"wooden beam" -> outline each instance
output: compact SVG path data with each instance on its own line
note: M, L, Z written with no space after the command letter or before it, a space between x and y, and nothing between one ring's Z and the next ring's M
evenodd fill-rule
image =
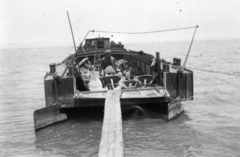
M108 90L105 101L104 122L103 121L102 133L99 151L98 156L101 157L122 157L124 156L123 145L122 123L121 111L120 100L121 90Z

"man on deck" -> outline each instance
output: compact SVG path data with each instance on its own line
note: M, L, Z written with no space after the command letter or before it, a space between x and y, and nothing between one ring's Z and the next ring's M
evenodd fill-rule
M91 62L89 61L87 57L85 58L83 58L78 64L79 68L79 72L81 73L82 78L84 81L86 85L88 85L90 81L91 76L90 75L89 71L92 71L93 69Z
M99 76L101 76L102 74L102 69L103 71L103 76L105 76L107 73L108 75L115 74L116 72L116 68L115 61L114 57L111 56L111 50L106 50L105 53L105 58L104 56L101 60L101 64L99 72Z

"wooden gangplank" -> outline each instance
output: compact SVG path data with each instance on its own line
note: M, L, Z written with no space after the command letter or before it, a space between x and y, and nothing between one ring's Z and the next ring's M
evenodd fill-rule
M124 156L123 145L122 123L120 100L121 90L108 90L107 93L105 101L104 121L103 123L101 140L99 150L98 156L101 157L122 157Z

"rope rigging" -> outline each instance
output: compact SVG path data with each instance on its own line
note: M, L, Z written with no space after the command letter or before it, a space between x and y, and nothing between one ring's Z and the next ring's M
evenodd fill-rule
M163 30L152 31L144 32L122 32L108 31L104 31L92 30L92 32L107 33L111 33L126 34L141 34L156 33L162 32L173 31L186 29L190 29L198 27L199 26L191 26L193 27L188 27L178 28Z
M209 70L196 68L188 67L186 68L190 69L197 70L206 72L215 73L227 75L239 76L240 77L240 73L240 72L235 72L230 73L226 72L218 71ZM238 75L237 73L238 73L239 73Z
M92 30L89 30L81 43L80 46L81 47L83 48L82 45L83 42L91 31L93 34L94 32L105 33L110 33L127 34L142 34L157 33L161 32L174 31L187 29L191 29L195 28L195 29L191 42L189 49L184 62L184 65L183 65L181 70L184 70L191 48L195 35L196 31L198 27L198 25L196 26L186 27L170 29L162 30L153 31L141 32L125 32L109 31ZM238 75L238 72L233 72L231 73L219 71L209 70L196 68L188 67L186 68L196 70L207 72L214 73L223 74L227 75L240 76L240 71ZM162 63L165 64L167 63ZM169 65L171 65L170 63Z
M189 69L196 70L206 72L214 73L227 75L240 76L240 72L226 72L213 70L209 70L203 69L192 67L186 67L184 68ZM175 66L173 68L177 69L181 69L183 67L177 67L172 64L168 62L167 61L167 64L165 60L161 60L162 64L171 66Z

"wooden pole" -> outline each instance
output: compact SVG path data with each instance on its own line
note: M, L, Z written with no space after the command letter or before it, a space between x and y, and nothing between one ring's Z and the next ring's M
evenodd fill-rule
M67 14L70 27L72 35L73 41L75 51L76 53L76 48L74 36L71 24L70 19L68 12L67 10Z
M64 70L61 76L62 78L64 76L69 66L71 65L72 61L74 61L75 56L77 52L76 51L76 47L73 33L70 19L68 12L67 10L67 14L70 27L72 35L73 41L75 52L72 56L67 66Z
M184 70L186 66L187 60L192 46L193 42L198 26L199 27L198 24L195 28L195 30L190 44L187 55L186 56L183 66L181 69L181 71L185 71Z
M181 80L182 72L183 71L179 70L177 72L177 97L180 97L181 93L181 88L180 90L181 86L180 88Z

